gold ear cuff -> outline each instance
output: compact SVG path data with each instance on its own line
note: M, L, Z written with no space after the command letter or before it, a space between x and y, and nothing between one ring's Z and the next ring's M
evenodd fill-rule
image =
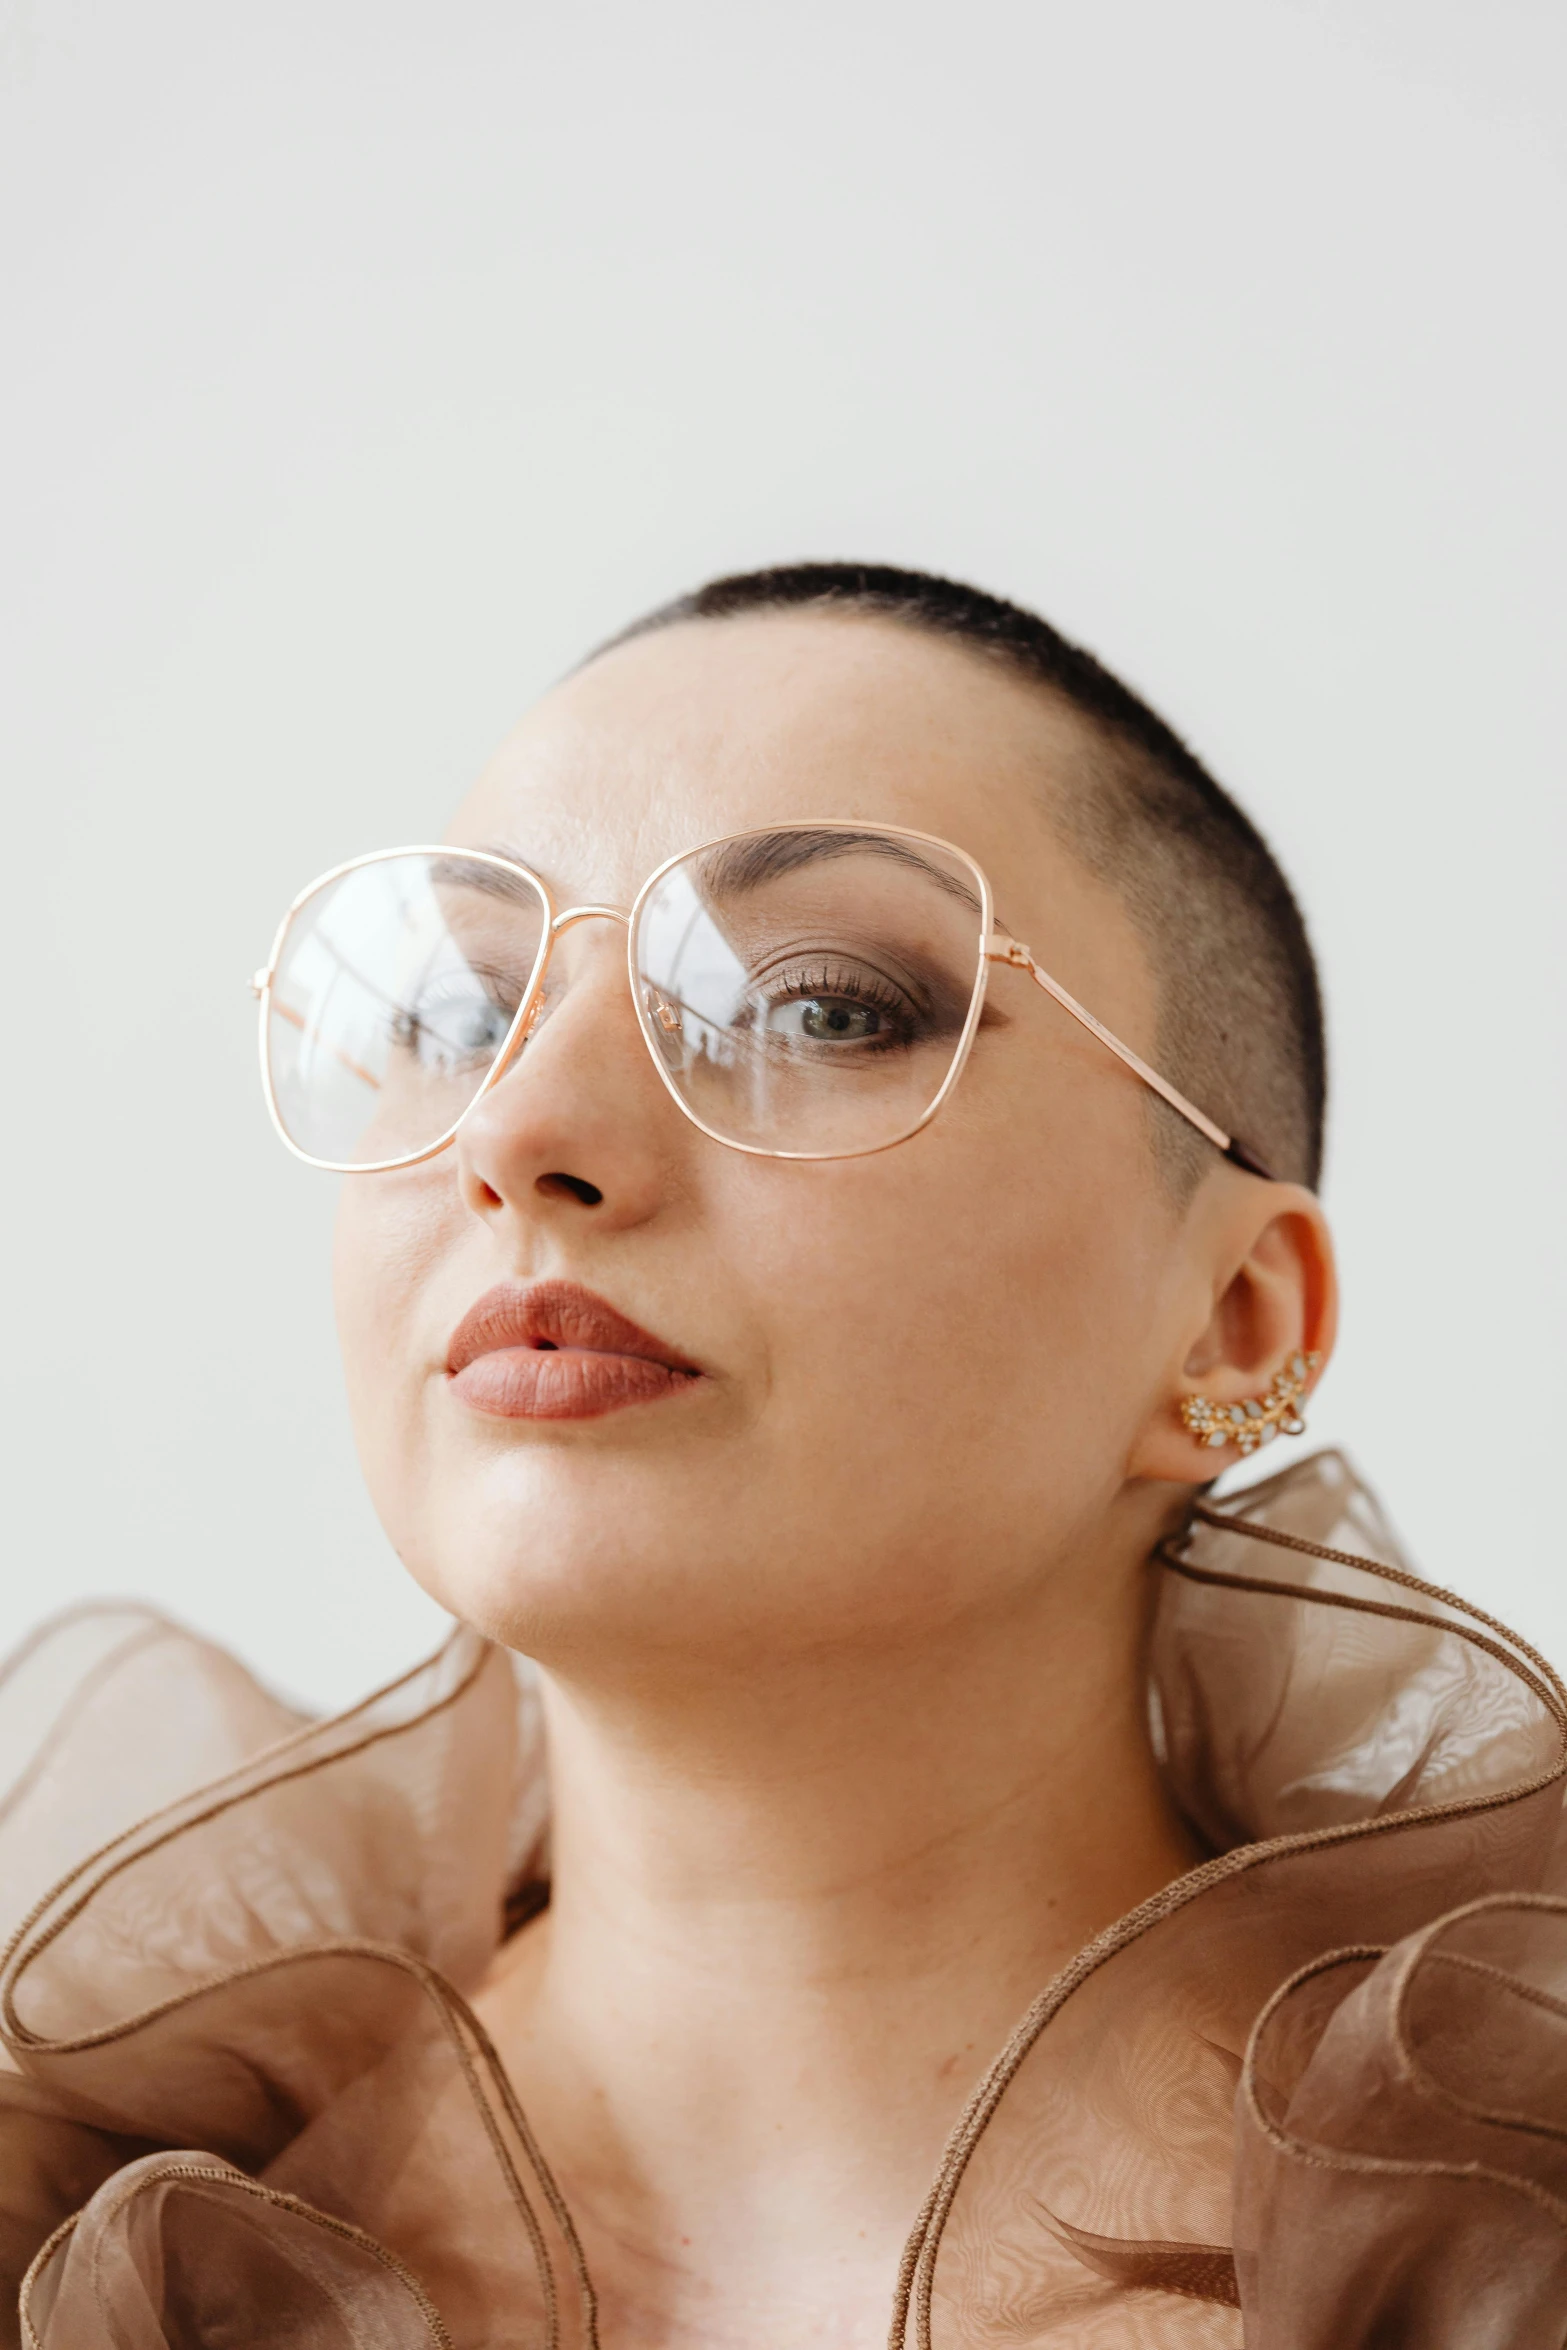
M1274 1376L1266 1396L1226 1406L1199 1395L1182 1399L1179 1406L1180 1418L1199 1444L1216 1449L1232 1443L1245 1456L1281 1435L1300 1436L1306 1429L1300 1407L1309 1375L1321 1364L1320 1352L1296 1353Z

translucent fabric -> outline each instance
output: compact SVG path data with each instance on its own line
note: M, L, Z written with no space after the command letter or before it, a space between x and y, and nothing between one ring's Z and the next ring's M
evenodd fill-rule
M1567 2330L1567 1903L1557 1899L1565 1704L1555 1677L1522 1643L1406 1575L1374 1506L1335 1454L1321 1454L1263 1485L1160 1562L1149 1680L1153 1732L1172 1787L1213 1857L1092 1943L1041 1995L960 2120L906 2258L890 2340L921 2348L1246 2345L1248 2350L1559 2350ZM28 2350L541 2349L596 2340L592 2293L567 2211L467 2000L513 1914L543 1897L548 1811L537 1708L527 1666L461 1631L428 1664L334 1721L301 1723L220 1653L142 1610L124 1607L48 1626L0 1683L0 1890L7 1912L0 2103L0 2273Z

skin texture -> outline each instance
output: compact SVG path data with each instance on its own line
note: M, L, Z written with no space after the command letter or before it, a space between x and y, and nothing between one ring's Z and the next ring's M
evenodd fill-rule
M556 1812L553 1907L503 1951L478 2000L582 2228L610 2345L857 2346L883 2340L897 2259L953 2121L1019 2012L1084 1941L1194 1861L1147 1751L1138 1663L1151 1545L1225 1456L1200 1453L1175 1416L1182 1394L1255 1395L1293 1349L1331 1349L1335 1304L1329 1241L1312 1195L1245 1176L1218 1159L1183 1208L1158 1182L1143 1088L1020 974L998 969L968 1069L932 1127L881 1156L811 1165L751 1158L708 1141L667 1098L635 1026L618 926L585 921L562 938L548 1011L518 1066L470 1115L454 1147L419 1169L345 1183L336 1263L340 1326L361 1456L382 1521L411 1571L445 1606L543 1667ZM530 713L458 814L453 841L512 848L546 876L559 903L628 903L663 857L747 825L813 816L862 818L928 831L968 849L992 876L1000 919L1117 1034L1152 1054L1156 998L1143 950L1113 894L1082 870L1041 812L1065 781L1072 729L1037 693L966 650L863 617L793 613L678 626L596 659ZM678 1398L578 1422L500 1421L465 1408L443 1369L452 1328L492 1283L580 1280L706 1371Z

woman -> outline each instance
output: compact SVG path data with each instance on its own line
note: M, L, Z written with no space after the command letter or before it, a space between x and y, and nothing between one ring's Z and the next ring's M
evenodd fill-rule
M1331 1454L1286 1471L1216 1516L1201 1495L1227 1463L1290 1431L1334 1343L1335 1273L1320 1204L1321 1015L1300 917L1263 843L1167 728L1094 663L1013 607L917 574L812 566L717 584L634 629L544 698L459 812L446 848L365 859L301 896L258 980L272 1114L298 1156L344 1169L336 1287L363 1470L399 1555L464 1627L432 1663L336 1722L299 1722L222 1656L133 1609L64 1621L14 1665L6 1700L20 1765L0 1852L16 1933L5 1975L4 2243L28 2344L699 2345L1137 2345L1560 2344L1567 2321L1561 1909L1545 1899L1564 1763L1561 1685L1523 1644L1407 1576L1371 1501Z

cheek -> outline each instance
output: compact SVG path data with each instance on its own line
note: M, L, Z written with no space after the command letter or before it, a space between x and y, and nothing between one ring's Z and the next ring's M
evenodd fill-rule
M780 1198L753 1256L754 1296L773 1333L773 1390L763 1434L776 1451L780 1486L793 1463L801 1505L875 1543L930 1543L933 1553L981 1538L1013 1546L1081 1498L1085 1507L1119 1479L1138 1380L1139 1267L1146 1252L1141 1184L1107 1183L1103 1166L976 1152L934 1129L900 1152L829 1168L787 1170L795 1195Z
M337 1326L352 1417L365 1473L378 1508L386 1518L393 1500L387 1481L411 1465L410 1422L419 1410L428 1346L421 1309L433 1271L450 1252L461 1229L460 1205L450 1176L412 1170L406 1175L344 1180L335 1230L333 1277Z

